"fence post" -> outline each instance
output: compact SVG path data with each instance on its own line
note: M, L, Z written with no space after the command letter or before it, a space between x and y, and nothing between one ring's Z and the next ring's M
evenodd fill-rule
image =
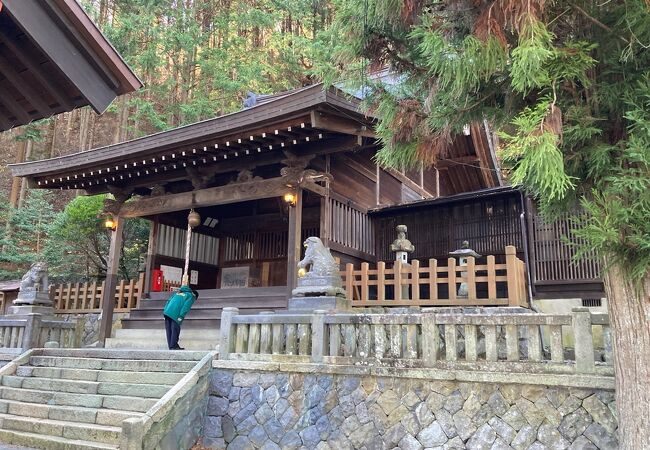
M426 311L422 313L422 343L423 363L424 367L433 367L437 359L437 355L439 344L439 338L438 329L434 312Z
M229 355L231 351L231 347L233 339L232 326L232 320L234 316L238 315L239 309L235 307L224 307L221 314L220 330L219 359L225 360L229 359Z
M312 341L311 362L316 363L322 363L323 361L325 341L325 310L314 310L311 321L311 334Z
M23 336L22 348L23 352L35 347L39 345L38 338L40 334L41 322L41 314L28 314L26 318L26 324Z
M593 340L592 331L591 314L587 308L572 308L572 326L574 337L574 342L576 369L576 373L593 373L595 369L594 347Z
M354 299L353 291L354 273L354 267L352 263L346 263L345 280L345 284L346 296L348 300L353 301Z
M505 250L506 256L506 272L508 296L508 306L512 307L519 306L519 300L518 272L516 252L516 248L513 246L506 246Z

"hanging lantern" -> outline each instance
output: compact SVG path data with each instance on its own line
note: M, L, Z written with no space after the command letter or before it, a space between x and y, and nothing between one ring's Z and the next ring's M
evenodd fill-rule
M201 217L199 213L192 209L188 215L188 223L189 227L193 229L200 225L201 221Z

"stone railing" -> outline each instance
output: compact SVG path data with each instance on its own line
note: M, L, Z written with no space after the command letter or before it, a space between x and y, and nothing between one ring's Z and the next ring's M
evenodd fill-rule
M196 419L201 420L206 408L209 377L212 361L215 356L215 352L209 352L177 383L144 414L137 418L125 419L122 423L122 431L120 449L127 450L136 450L160 448L188 448L171 442L179 437L184 441L189 442L189 446L198 439L199 434L192 435L193 431L200 430L200 426L188 426L188 420Z
M461 313L428 311L405 314L331 314L318 310L311 314L287 314L261 313L257 315L238 315L238 308L224 308L221 319L221 339L219 359L228 360L322 363L334 365L381 366L409 368L434 368L452 370L478 370L492 372L505 372L613 375L608 316L592 314L586 309L576 308L571 314L559 315L524 313L495 308L478 313Z
M474 257L467 257L467 264L458 264L455 258L449 258L444 264L432 258L427 261L412 260L409 264L398 261L388 264L382 261L378 262L376 268L371 268L370 263L362 263L357 270L350 262L341 274L347 296L353 307L394 306L528 306L528 299L525 269L525 263L516 256L516 248L508 245L505 249L505 263L497 263L494 255L486 256L484 264L478 264ZM458 291L461 284L465 287L466 295L459 295Z
M0 348L4 352L9 351L17 353L33 348L43 347L46 342L54 341L58 343L61 348L69 348L78 347L80 343L81 333L75 322L69 322L50 320L43 320L39 314L31 314L18 318L0 318Z

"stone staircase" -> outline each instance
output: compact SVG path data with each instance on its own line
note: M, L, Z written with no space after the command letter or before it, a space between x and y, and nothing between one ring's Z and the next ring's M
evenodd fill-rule
M274 287L231 289L213 289L200 291L200 296L184 320L179 344L187 350L212 350L218 345L221 313L224 307L236 307L240 309L240 314L256 314L262 311L283 310L287 308L286 287ZM169 292L150 293L150 298L141 300L139 307L131 311L128 318L122 319L122 329L116 330L115 336L107 340L106 348L163 349L167 348L162 310L170 294Z
M84 349L39 349L23 359L17 367L4 367L0 385L0 442L50 450L95 449L118 449L122 432L121 424L125 419L142 417L151 408L205 356L206 352Z

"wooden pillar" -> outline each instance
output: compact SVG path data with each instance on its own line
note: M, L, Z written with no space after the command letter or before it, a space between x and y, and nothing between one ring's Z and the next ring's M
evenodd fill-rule
M124 223L125 219L122 217L117 217L117 225L115 230L111 234L111 238L109 252L109 256L107 262L107 274L103 292L102 303L102 314L99 331L99 346L104 347L106 339L110 337L112 328L112 321L115 304L115 297L117 282L117 275L122 244Z
M300 260L302 243L301 237L302 225L302 202L303 194L302 189L297 188L295 206L289 206L289 224L288 241L287 264L287 286L289 298L291 295L291 291L296 287L297 279L297 264Z
M157 245L159 224L157 215L152 220L150 226L150 231L148 245L145 268L144 282L143 297L148 295L151 289L152 270L155 268L155 255L157 251Z
M321 240L326 248L329 244L329 241L331 237L331 213L330 190L330 185L329 180L326 180L326 195L320 198L320 234ZM330 174L330 155L326 155L326 173Z

